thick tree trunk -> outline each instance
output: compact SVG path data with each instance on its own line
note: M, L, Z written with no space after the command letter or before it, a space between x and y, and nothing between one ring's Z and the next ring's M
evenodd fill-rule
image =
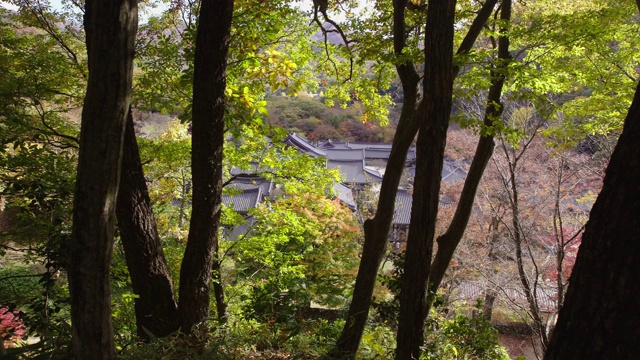
M234 0L203 0L201 4L196 40L193 87L192 134L192 153L193 205L188 240L181 268L179 296L179 311L182 331L189 332L193 325L201 321L209 315L209 297L212 269L219 269L218 248L218 235L221 206L223 149L226 75L227 61ZM223 294L216 294L218 318L223 318L225 310ZM215 281L220 282L220 273L216 270Z
M425 298L427 281L429 276L439 199L439 194L447 133L452 105L453 83L453 29L456 0L432 1L428 2L425 47L424 98L419 109L422 118L417 143L417 158L414 194L400 299L400 310L398 324L396 359L417 359L420 355L420 347L423 343Z
M79 359L107 359L116 358L112 332L109 273L112 255L115 205L120 175L120 168L125 119L129 111L135 38L137 29L137 2L132 0L106 1L86 0L85 25L88 59L89 77L82 115L78 170L73 211L73 227L69 257L70 261L69 274L74 355Z
M335 357L355 358L368 316L378 270L383 257L393 216L395 199L402 172L405 166L406 154L417 133L419 126L417 106L419 76L413 63L406 61L395 66L402 82L404 97L401 115L394 139L391 152L382 182L376 214L372 219L364 221L365 239L353 296L342 333L331 355ZM456 54L462 55L468 53L472 48L484 25L492 12L497 0L488 0L483 4ZM401 55L406 45L405 14L407 0L393 0L394 12L394 54ZM458 73L460 68L456 66L452 72L454 78Z
M640 336L640 312L637 307L640 296L640 273L637 268L640 261L640 161L640 88L638 88L626 119L623 131L607 169L603 187L590 214L562 308L546 354L545 359L640 359L640 348L637 343Z
M173 287L167 262L162 247L161 240L158 233L139 154L131 112L129 112L125 132L122 162L122 172L116 207L116 214L127 265L130 275L134 293L139 296L135 300L135 307L137 331L138 335L143 338L149 337L145 329L160 337L167 335L177 330L177 306L173 296Z

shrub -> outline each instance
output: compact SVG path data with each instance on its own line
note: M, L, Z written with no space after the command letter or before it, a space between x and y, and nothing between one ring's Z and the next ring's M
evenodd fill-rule
M40 296L41 288L38 282L40 277L40 274L34 274L24 267L12 266L0 270L0 303L15 308L21 309L32 303L32 301Z
M10 311L8 307L4 306L0 308L0 339L11 347L13 345L26 338L26 328L20 316L20 312L18 310Z
M498 333L491 323L481 316L468 317L460 314L451 319L446 319L444 313L433 310L427 324L426 342L422 359L445 360L463 359L486 360L508 360L509 356L505 348L499 345ZM476 306L477 313L482 313L480 301Z

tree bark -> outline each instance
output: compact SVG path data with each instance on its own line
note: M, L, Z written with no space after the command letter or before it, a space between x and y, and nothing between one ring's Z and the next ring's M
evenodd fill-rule
M560 312L557 324L545 356L545 360L564 359L640 359L640 348L637 343L640 336L640 313L637 308L640 295L640 273L637 268L640 261L640 192L640 90L638 87L625 121L624 128L607 169L602 190L593 207L583 237L563 306Z
M113 245L115 204L120 176L122 145L126 117L129 111L135 38L137 30L137 2L132 0L104 1L87 0L84 19L87 45L89 75L82 116L79 158L73 213L73 226L69 257L70 261L69 275L74 356L79 359L107 359L116 358L112 332L109 273Z
M440 186L447 132L452 105L453 85L453 43L455 8L456 0L429 1L427 11L425 54L424 96L419 109L421 116L416 152L417 156L415 183L410 226L407 244L405 264L400 295L400 309L398 323L396 359L417 359L420 355L420 348L424 340L424 317L426 287L430 268L438 207Z
M209 315L209 295L212 270L219 270L218 245L218 234L221 211L222 167L224 136L224 126L226 71L234 0L203 0L201 5L196 40L194 67L192 117L192 156L193 204L188 240L181 268L179 296L179 312L182 331L189 332L193 325L200 322ZM217 286L216 302L219 318L224 318L225 306L221 286ZM214 271L214 281L220 283L220 272Z
M404 100L390 155L381 186L377 209L374 217L366 221L364 225L365 238L362 255L351 301L343 330L331 354L333 357L355 358L368 316L378 269L384 255L390 227L393 217L395 199L402 172L405 166L406 154L418 131L419 126L418 113L418 85L420 78L415 65L408 60L395 66L401 80L404 93ZM498 0L488 0L483 5L458 50L457 55L469 53ZM399 56L406 46L405 15L407 0L393 0L394 24L393 28L394 44L394 53ZM452 72L454 78L460 69L457 65Z
M485 294L485 296L482 306L483 304L483 316L489 323L490 321L491 323L494 304L497 297L497 293L496 291L492 289L488 289Z
M495 145L493 134L483 134L480 138L466 179L460 197L454 216L445 233L437 238L438 248L430 270L428 295L429 299L426 306L430 306L449 266L450 262L467 226L471 214L476 193L487 164L493 153ZM509 49L509 38L504 27L500 29L501 34L498 39L498 59L494 68L491 72L491 83L487 99L487 104L483 121L483 125L487 128L492 127L494 122L500 120L503 110L501 98L508 67L511 60ZM501 3L500 19L508 23L511 18L511 0L506 0ZM424 313L427 317L429 308Z
M165 336L177 330L178 326L177 317L177 306L173 296L173 285L157 228L142 167L134 129L132 115L130 111L126 124L123 149L122 166L122 171L116 207L116 214L122 243L134 293L139 296L135 300L135 307L137 332L140 337L149 339L146 330L159 337Z

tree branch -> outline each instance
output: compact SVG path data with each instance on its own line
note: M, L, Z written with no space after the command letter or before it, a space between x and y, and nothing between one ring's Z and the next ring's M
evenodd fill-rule
M471 50L475 42L487 21L491 15L498 0L487 0L478 12L476 17L459 47L456 53L457 58L467 55ZM454 79L460 71L460 64L454 64Z
M32 1L30 0L22 0L22 7L26 9L30 13L31 13L44 31L50 35L62 48L72 62L81 69L83 68L80 64L76 54L61 37L55 25L51 24L45 13L42 5L39 0ZM86 74L83 70L82 74L86 79Z
M319 27L323 33L325 48L325 52L327 56L327 60L333 64L336 73L336 77L339 77L339 74L336 63L331 59L328 47L328 32L335 32L339 33L349 54L350 67L349 76L342 82L343 84L352 79L353 73L353 56L351 56L351 50L349 44L354 41L348 40L348 39L340 26L327 15L328 0L314 0L314 10L313 14L314 16L313 20ZM325 21L332 25L336 30L326 29L320 21L318 15L319 11L321 13Z
M34 105L37 110L42 124L47 129L54 135L67 140L71 141L76 144L71 147L77 148L79 145L79 139L75 137L69 135L63 134L59 132L49 125L46 121L46 113L42 105L36 100Z
M39 277L43 275L41 274L28 274L24 275L11 275L0 278L0 282L11 279L18 278L26 278Z

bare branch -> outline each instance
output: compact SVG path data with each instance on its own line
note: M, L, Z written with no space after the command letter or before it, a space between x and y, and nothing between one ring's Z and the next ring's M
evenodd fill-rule
M40 25L40 27L58 43L72 62L80 68L84 68L80 64L76 54L61 36L56 26L48 19L43 6L39 0L22 0L22 7L30 13ZM86 73L82 72L82 76L86 78Z
M0 278L0 282L11 279L18 278L27 278L38 277L43 276L40 274L27 274L23 275L11 275Z
M315 22L323 33L325 47L325 51L327 58L333 65L338 78L339 74L336 63L331 59L328 47L328 32L337 32L340 36L349 54L350 67L349 76L343 82L343 84L352 79L353 73L353 66L354 62L349 44L354 41L348 39L341 27L327 15L328 0L314 0L313 22ZM322 14L324 21L332 25L335 29L327 29L320 21L318 15L319 11Z
M75 137L69 135L63 134L59 132L49 125L46 121L46 113L44 109L40 103L36 101L35 102L35 106L39 114L40 119L43 126L47 129L54 135L73 142L78 146L72 146L75 147L79 146L79 141L80 140Z
M492 13L494 8L497 3L497 0L487 0L478 12L474 20L465 37L459 47L456 53L456 57L467 55L471 50L475 42ZM454 78L460 72L460 64L454 64Z

